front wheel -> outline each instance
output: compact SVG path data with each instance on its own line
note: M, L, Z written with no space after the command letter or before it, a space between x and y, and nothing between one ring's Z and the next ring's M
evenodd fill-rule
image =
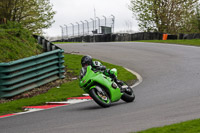
M123 93L122 97L121 98L123 101L128 102L133 102L135 99L135 95L132 88L128 86L127 87Z
M105 91L105 90L100 87L101 86L96 86L96 87L91 89L89 92L89 94L93 99L96 103L103 107L109 107L111 103L111 101L108 95Z

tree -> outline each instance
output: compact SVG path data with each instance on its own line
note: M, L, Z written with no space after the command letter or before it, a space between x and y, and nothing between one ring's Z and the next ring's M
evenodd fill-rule
M200 4L199 4L196 9L196 17L197 23L196 21L198 30L200 33Z
M155 31L168 33L175 34L179 33L181 31L188 31L190 32L193 26L194 29L194 24L192 27L191 23L192 19L194 19L195 15L195 10L197 3L198 5L198 0L131 0L131 4L129 8L134 14L139 24L140 30L149 32L151 31ZM189 24L191 27L188 27Z
M198 4L195 9L196 9L194 13L192 13L194 14L189 17L191 18L187 20L189 21L185 24L187 25L185 26L181 29L183 31L181 32L190 33L200 33L200 5ZM186 27L188 28L183 28Z
M42 29L50 27L54 22L53 17L55 13L56 12L52 10L52 5L51 5L49 0L0 0L0 15L10 21L15 21L22 24L24 27L35 33L41 34L42 33Z
M10 16L12 11L11 7L12 3L11 5L12 1L13 0L0 0L0 14L1 18L5 18L9 20L11 17L12 16Z
M186 11L187 10L182 10L184 11L182 16L183 16L180 22L179 33L200 33L200 28L199 24L200 20L199 17L200 19L199 12L200 14L199 10L199 6L200 7L198 2L197 2L195 3L194 3L190 5L188 5L188 10Z

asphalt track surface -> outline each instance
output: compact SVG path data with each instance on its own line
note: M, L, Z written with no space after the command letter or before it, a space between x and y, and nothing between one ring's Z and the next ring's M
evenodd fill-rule
M143 77L143 82L134 88L136 98L134 103L126 103L122 101L115 103L109 108L102 108L92 101L83 103L77 104L26 114L0 119L0 125L1 133L63 133L125 133L133 131L137 131L153 127L165 125L193 119L200 118L200 48L198 47L164 44L142 43L125 43L122 42L118 43L97 43L63 44L58 46L62 47L67 53L75 53L84 55L88 54L95 58L108 62L126 67L139 73Z

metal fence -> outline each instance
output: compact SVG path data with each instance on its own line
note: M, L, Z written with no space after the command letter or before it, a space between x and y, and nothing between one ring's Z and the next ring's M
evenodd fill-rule
M144 40L162 40L163 34L164 33L154 32L138 32L140 33L127 34L129 33L112 34L104 34L90 35L86 36L76 37L60 40L55 40L55 42L65 41L66 42L106 42L123 41L127 41ZM168 39L177 39L177 35L168 35Z
M112 14L110 17L107 17L103 16L102 18L98 17L94 18L90 18L89 20L79 21L81 22L76 22L68 24L63 25L65 26L60 26L61 29L62 39L66 39L74 37L90 35L97 34L101 34L102 32L102 27L107 27L111 28L112 31L110 32L114 32L114 28L115 18Z
M44 51L48 51L50 52L46 52L39 55L29 57L6 63L0 63L0 98L2 98L11 97L26 91L45 84L60 78L64 78L64 64L63 66L64 60L63 61L64 56L62 54L64 51L60 49L43 38L39 37L38 36L38 41L40 41L44 48Z

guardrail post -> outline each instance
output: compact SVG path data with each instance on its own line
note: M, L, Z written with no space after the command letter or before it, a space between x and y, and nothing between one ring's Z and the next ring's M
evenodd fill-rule
M46 53L47 50L46 43L46 40L44 39L42 39L42 43L43 49Z
M6 80L5 77L10 74L6 72L9 68L10 67L6 64L8 63L0 63L0 67L1 65L0 70L0 97L1 99L1 95L5 94L5 92L3 92L3 89L7 89L7 86L4 85L5 82L7 82L7 78Z
M56 46L54 45L51 46L53 51L54 50L56 49Z
M42 42L41 37L39 35L38 38L38 44L40 44L41 46Z
M0 73L1 75L1 71L2 71L6 68L4 67L0 67Z
M2 85L3 81L3 79L5 75L3 72L5 69L5 67L4 66L0 67L0 97L3 93L1 89L5 87Z
M64 69L64 64L63 66L64 60L63 61L64 56L61 54L65 51L64 50L60 50L58 54L59 58L59 65L58 63L59 69L59 78L62 79L66 77L62 74L65 72Z
M51 51L51 43L49 42L47 42L47 52Z

